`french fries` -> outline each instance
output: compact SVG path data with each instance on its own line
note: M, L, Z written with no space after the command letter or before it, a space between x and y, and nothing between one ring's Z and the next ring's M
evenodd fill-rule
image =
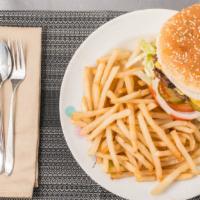
M154 144L149 131L148 129L145 121L144 118L140 112L138 114L138 119L141 131L142 132L147 144L152 156L156 172L156 176L159 181L162 177L162 170L159 158L156 154L157 150Z
M117 157L115 149L113 142L113 134L111 129L109 128L107 128L106 131L106 139L108 147L113 163L117 170L118 171L120 171L120 165L118 160Z
M106 81L104 86L103 87L100 97L98 107L99 109L103 108L105 103L106 97L107 92L109 89L113 80L114 80L115 74L116 76L118 69L119 71L119 67L113 67L110 73L110 75L109 75L107 80Z
M148 85L143 79L144 67L140 65L136 67L136 63L144 57L138 49L133 52L119 49L115 49L109 54L98 59L94 68L88 67L84 70L84 95L81 102L81 111L73 113L71 117L72 123L80 128L80 135L86 136L92 142L88 154L96 157L96 163L102 165L104 171L114 180L129 177L135 177L138 182L154 181L158 180L159 182L151 192L154 196L163 192L175 181L189 179L199 174L198 165L200 165L200 125L196 122L190 121L176 120L162 110L151 95Z
M92 88L91 90L92 82L92 72L89 68L85 68L84 73L84 83L85 97L87 101L87 105L89 110L92 110L93 109L92 94Z
M105 63L101 63L97 66L97 70L96 73L94 77L94 80L92 86L92 93L93 101L94 109L97 109L98 107L100 95L101 90L100 87L100 83L105 67Z

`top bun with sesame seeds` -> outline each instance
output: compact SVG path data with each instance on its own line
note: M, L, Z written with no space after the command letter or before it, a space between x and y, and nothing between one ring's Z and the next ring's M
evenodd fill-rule
M186 95L191 98L200 100L200 4L194 4L192 6L182 10L168 20L163 26L157 39L157 52L158 60L161 65L161 70L174 85L182 92Z

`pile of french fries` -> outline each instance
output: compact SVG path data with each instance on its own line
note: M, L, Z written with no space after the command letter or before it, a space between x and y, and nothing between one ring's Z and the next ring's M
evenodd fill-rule
M151 193L155 195L160 193L167 189L174 181L189 179L200 173L197 167L200 163L200 134L198 126L192 121L175 120L161 109L152 96L150 92L149 85L137 76L137 72L144 72L144 68L142 64L132 65L130 60L136 55L136 49L132 52L127 50L119 49L115 49L109 54L97 60L96 66L90 67L86 67L84 71L84 94L81 107L82 111L78 112L74 112L71 119L73 124L81 128L80 134L87 137L91 142L91 146L88 153L96 157L96 163L102 164L104 171L109 174L112 179L118 179L126 177L134 176L136 181L153 181L157 180L158 184L153 189Z

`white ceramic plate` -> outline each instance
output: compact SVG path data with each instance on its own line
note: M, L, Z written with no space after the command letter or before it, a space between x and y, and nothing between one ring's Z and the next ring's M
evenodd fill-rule
M175 184L163 194L155 197L150 195L149 192L155 184L150 182L139 183L134 180L134 178L127 178L120 180L112 180L102 171L101 167L97 165L93 167L95 161L93 157L88 156L89 142L83 137L79 136L77 129L71 124L69 119L65 113L65 108L69 106L73 106L77 109L80 108L80 103L83 92L82 71L83 73L84 66L94 64L96 59L101 56L104 55L112 49L118 47L133 49L137 37L146 37L154 35L158 33L161 26L169 17L176 13L177 11L161 9L152 9L146 10L137 11L120 16L103 25L88 37L82 44L76 52L68 65L62 84L60 96L60 116L62 127L66 141L75 159L86 173L96 182L103 187L111 192L128 199L151 200L181 200L190 198L199 194L200 192L200 178L195 178L185 181L181 181Z

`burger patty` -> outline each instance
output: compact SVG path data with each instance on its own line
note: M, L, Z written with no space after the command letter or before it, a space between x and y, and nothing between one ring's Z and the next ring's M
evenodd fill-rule
M172 88L172 89L177 87L165 76L161 70L155 67L154 70L155 76L161 80L168 88Z
M168 79L160 69L156 68L154 68L154 73L157 78L161 81L161 86L162 86L160 91L162 95L166 100L167 101L171 102L172 103L177 103L184 102L188 100L188 97L186 95L182 94L180 94L177 90L176 86Z

